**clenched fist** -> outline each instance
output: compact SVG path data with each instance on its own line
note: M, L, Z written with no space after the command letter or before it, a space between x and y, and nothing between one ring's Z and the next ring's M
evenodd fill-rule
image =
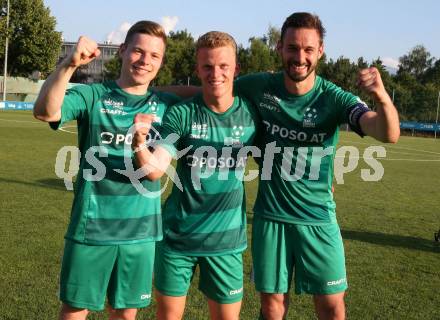
M142 149L146 142L146 138L148 134L151 127L152 121L153 123L155 119L155 115L151 114L146 114L138 113L134 118L134 127L135 131L133 137L132 144L132 148L133 150L137 150Z
M384 85L382 81L380 73L377 68L373 67L360 70L358 78L358 84L360 88L364 90L377 101L382 102L386 100L390 99L388 94L385 89Z
M77 67L88 64L91 61L100 55L100 51L96 42L84 36L81 36L78 41L74 49L71 53L66 59L69 66Z

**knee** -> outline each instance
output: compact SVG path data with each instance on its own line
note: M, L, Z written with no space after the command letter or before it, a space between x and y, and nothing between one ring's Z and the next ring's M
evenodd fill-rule
M136 319L137 309L132 308L124 309L114 309L110 307L109 308L109 315L110 313L109 319L112 320L134 320Z
M262 316L264 320L280 320L284 318L287 310L287 300L283 294L262 294L261 305L261 310Z
M343 297L343 294L336 296L323 296L315 297L315 303L317 312L319 319L332 320L341 320L345 319L345 305Z
M72 307L69 305L65 303L63 303L62 307L61 307L59 319L62 320L79 320L86 319L87 316L89 312L87 309L81 309Z

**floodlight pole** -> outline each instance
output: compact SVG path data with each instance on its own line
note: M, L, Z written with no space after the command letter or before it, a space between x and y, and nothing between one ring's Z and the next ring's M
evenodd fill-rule
M437 136L437 132L438 122L439 114L440 98L440 92L439 90L437 105L436 120L435 136L435 140Z
M7 71L7 67L8 47L8 40L9 18L10 5L9 0L7 0L7 5L6 24L6 33L5 48L4 67L3 86L3 101L6 101L6 85Z

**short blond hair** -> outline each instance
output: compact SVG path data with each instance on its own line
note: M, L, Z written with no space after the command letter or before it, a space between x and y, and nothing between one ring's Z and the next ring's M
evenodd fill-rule
M233 37L225 32L215 31L211 31L204 34L198 38L196 45L196 55L201 48L208 48L212 49L215 48L228 46L232 47L234 51L234 55L237 55L237 46L235 41Z

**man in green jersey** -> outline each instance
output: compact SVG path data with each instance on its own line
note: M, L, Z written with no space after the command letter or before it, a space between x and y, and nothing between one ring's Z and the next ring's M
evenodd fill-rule
M295 278L295 292L312 294L318 319L345 319L344 291L347 287L343 245L335 213L335 205L332 193L333 163L338 136L338 127L347 122L358 135L369 135L380 141L396 143L400 134L398 114L382 82L380 74L376 68L370 68L360 71L359 84L376 101L376 112L371 111L359 98L316 75L315 71L317 64L323 53L323 41L325 30L317 16L307 13L294 13L286 19L282 27L280 40L277 47L283 63L283 71L278 73L263 73L246 76L236 81L237 93L247 96L258 109L264 125L261 147L265 150L263 160L260 165L259 189L254 209L255 214L253 227L252 248L256 289L261 293L261 319L280 320L286 317L291 278Z
M145 147L147 128L139 128L134 136L133 145L138 166L142 168L149 179L158 179L165 171L174 155L177 159L177 175L180 183L176 183L163 209L164 227L164 240L158 246L158 253L155 265L155 286L157 290L158 309L157 314L158 319L182 319L186 297L196 266L200 267L200 278L199 289L207 296L211 319L235 320L239 318L243 289L242 253L246 246L246 221L245 198L243 182L245 165L248 153L253 151L252 143L255 133L256 116L246 100L233 94L233 81L238 72L236 57L237 51L235 41L230 35L220 32L209 32L198 39L196 47L196 70L202 84L202 93L189 100L171 107L165 115L160 133L163 140L159 140L154 152ZM148 115L138 115L135 121L149 123Z
M60 281L60 299L63 303L59 319L86 319L89 310L103 310L106 296L110 305L110 319L135 319L138 308L147 306L151 299L152 276L156 241L162 239L162 229L160 211L160 195L154 192L160 189L160 182L142 181L143 187L155 196L145 197L138 193L128 178L117 172L124 169L124 145L130 149L132 134L126 132L131 126L137 113L150 113L155 115L155 126L159 126L166 107L178 101L175 97L149 90L149 84L155 77L162 63L166 42L166 36L162 26L150 21L139 21L130 28L119 52L122 62L120 77L115 81L77 86L65 92L69 79L78 68L89 63L100 54L96 42L81 36L74 50L46 80L35 104L34 113L35 117L50 124L54 129L71 120L77 120L80 157L80 170L76 182L70 223L65 238L65 246Z

